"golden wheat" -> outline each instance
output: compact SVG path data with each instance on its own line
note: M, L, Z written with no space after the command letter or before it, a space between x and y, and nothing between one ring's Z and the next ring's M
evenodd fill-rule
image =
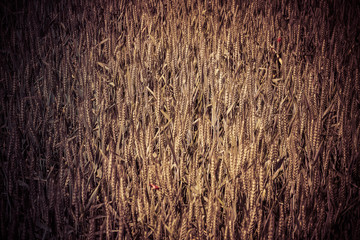
M1 5L0 77L1 211L0 238L5 239L104 239L212 239L355 238L359 230L358 190L360 185L359 150L359 51L358 44L359 20L355 17L360 5L339 0L295 2L279 0L235 1L174 0L154 1L77 1L8 2Z

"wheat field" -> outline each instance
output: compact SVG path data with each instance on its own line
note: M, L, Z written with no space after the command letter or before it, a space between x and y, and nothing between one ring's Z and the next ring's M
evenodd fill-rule
M1 3L0 82L0 192L0 239L314 239L356 239L360 234L360 17L360 4L355 1L335 0L260 0L250 1L200 0L132 1L80 0L34 1L16 0Z

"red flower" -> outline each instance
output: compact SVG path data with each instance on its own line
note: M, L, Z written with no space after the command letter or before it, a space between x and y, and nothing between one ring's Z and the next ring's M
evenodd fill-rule
M277 42L281 42L282 40L281 36L280 38L279 36L277 39Z
M150 183L149 185L155 190L159 190L161 188L158 186Z

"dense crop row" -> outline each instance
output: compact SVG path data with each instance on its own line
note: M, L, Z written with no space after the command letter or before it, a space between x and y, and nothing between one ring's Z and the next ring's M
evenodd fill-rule
M153 1L17 1L1 4L0 81L0 154L1 159L0 204L1 239L274 239L312 239L335 238L350 239L360 236L360 161L360 82L359 78L360 6L347 1L223 1L183 0Z

